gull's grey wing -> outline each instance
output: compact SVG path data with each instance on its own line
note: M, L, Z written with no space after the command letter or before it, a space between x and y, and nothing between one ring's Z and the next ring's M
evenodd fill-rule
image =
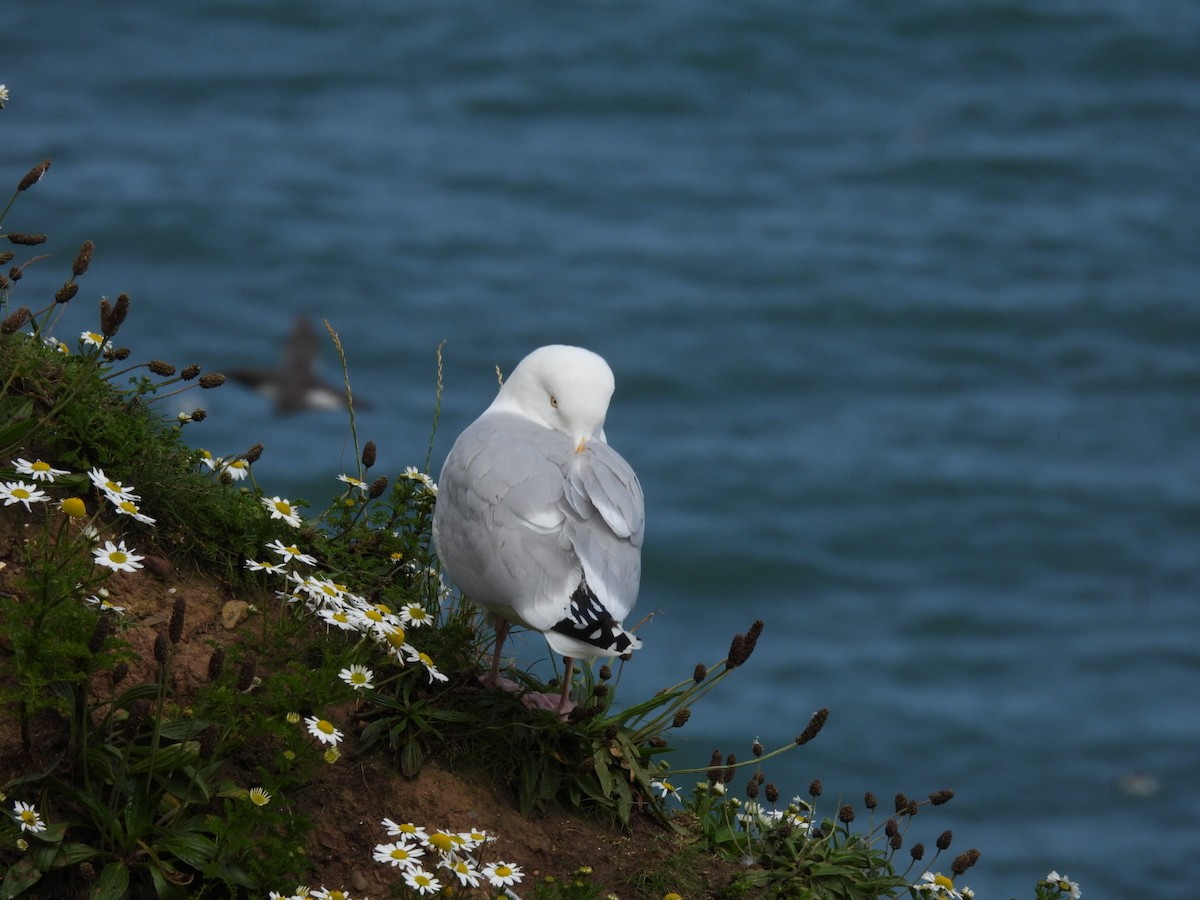
M566 532L582 565L588 584L615 620L622 621L636 603L640 580L640 552L644 531L644 499L639 480L629 464L614 450L604 442L593 439L582 453L573 453L568 465L564 500L574 515L568 518Z
M511 414L493 413L482 416L459 436L448 456L440 476L434 522L434 538L440 560L458 587L472 600L511 620L545 631L561 618L582 572L564 535L563 479L560 459L572 451L567 436L539 427Z

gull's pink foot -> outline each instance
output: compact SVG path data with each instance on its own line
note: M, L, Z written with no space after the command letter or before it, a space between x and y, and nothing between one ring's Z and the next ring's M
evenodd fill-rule
M486 687L500 690L511 693L519 692L522 688L518 683L512 680L496 674L480 675L478 681Z
M522 703L529 709L557 712L564 719L578 706L575 702L564 698L559 694L551 694L536 692L529 692L521 696Z

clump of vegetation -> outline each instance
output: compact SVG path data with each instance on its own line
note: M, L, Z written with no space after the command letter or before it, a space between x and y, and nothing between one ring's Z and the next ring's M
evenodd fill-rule
M768 753L757 741L747 761L715 753L686 800L673 784L694 773L667 765L668 733L685 725L702 696L748 661L764 629L761 621L733 637L725 657L640 703L617 707L612 667L583 668L572 693L583 700L568 717L526 707L517 696L481 689L478 670L492 638L476 608L445 586L430 542L437 487L424 468L378 476L374 443L359 444L348 378L345 385L357 468L337 476L339 491L325 510L306 516L304 504L260 489L252 473L262 445L225 457L189 447L183 437L206 417L202 407L168 420L157 410L165 396L220 387L222 376L154 359L141 364L115 342L132 302L100 300L97 326L69 344L54 335L63 307L74 299L96 248L85 241L62 288L48 303L14 306L22 273L46 258L0 251L0 457L0 527L12 566L0 576L0 721L13 726L15 752L0 788L0 899L46 888L61 896L349 897L343 888L276 890L320 878L305 849L314 823L290 805L328 767L382 755L411 777L433 760L484 773L528 815L563 807L625 827L648 821L676 845L679 867L642 872L624 885L598 885L587 867L545 875L525 888L539 899L607 897L616 888L645 897L969 897L970 889L953 885L980 855L971 849L953 857L947 875L929 869L951 845L950 832L938 836L927 864L924 844L904 844L916 809L950 800L948 789L918 801L897 794L892 814L879 815L874 797L864 798L865 826L851 806L823 809L819 781L785 803L762 764L814 739L829 715L821 709L794 740ZM520 860L505 861L491 851L492 835L468 821L440 830L386 819L371 859L393 872L395 896L515 894L526 877ZM165 579L182 566L200 571L251 598L228 609L227 640L189 631L189 600L162 588L170 612L132 622L121 605L132 581L151 573ZM700 883L690 862L701 855L737 863L720 883ZM1078 895L1078 887L1053 872L1036 887L1038 900ZM23 177L0 219L49 170L48 160ZM0 238L23 251L45 242L45 236L0 230ZM203 677L183 679L183 660L204 649ZM530 691L548 689L531 670L510 674ZM743 799L731 795L739 773L748 773Z

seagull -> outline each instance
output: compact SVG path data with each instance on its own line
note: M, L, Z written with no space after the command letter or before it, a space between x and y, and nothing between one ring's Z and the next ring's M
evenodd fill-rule
M281 364L275 369L239 367L227 371L228 376L237 382L253 388L274 402L276 412L281 415L305 411L345 409L346 405L345 391L323 381L316 372L315 367L319 344L317 335L308 318L299 315L284 346ZM355 408L368 409L369 405L355 397Z
M569 696L574 659L620 656L640 647L642 642L622 624L637 600L644 526L643 490L631 466L606 442L603 426L614 385L612 370L601 356L579 347L552 344L533 351L517 365L489 407L455 440L441 472L433 522L434 543L443 568L465 596L491 614L497 635L489 674L481 680L487 685L515 691L518 685L499 676L501 650L512 624L541 632L552 651L564 657L565 671L560 695L527 694L527 704L564 714L574 707Z

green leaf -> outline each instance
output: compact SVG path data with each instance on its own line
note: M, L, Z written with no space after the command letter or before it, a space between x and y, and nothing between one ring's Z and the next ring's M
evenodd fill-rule
M166 773L193 764L199 760L200 750L198 741L188 741L160 747L156 753L148 753L136 762L130 765L128 771L133 774L142 774L153 771Z
M11 867L0 885L0 900L11 900L38 882L44 873L36 867L29 856L24 856Z
M127 866L122 862L113 862L106 865L99 879L90 893L90 900L122 900L127 894L129 883L129 872Z
M158 848L171 854L192 868L202 869L214 859L217 849L215 841L203 834L193 831L172 831L158 842Z
M424 753L418 741L410 740L403 745L400 754L400 770L407 777L415 777L419 772L424 760Z
M63 844L53 861L52 866L56 868L71 866L88 859L94 858L100 854L99 850L86 844L75 842Z

